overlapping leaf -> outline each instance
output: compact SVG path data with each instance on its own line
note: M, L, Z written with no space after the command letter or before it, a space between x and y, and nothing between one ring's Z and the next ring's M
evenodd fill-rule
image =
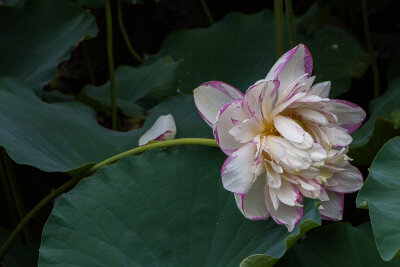
M72 47L76 46L85 36L95 36L97 33L97 27L94 17L80 7L66 0L50 0L46 1L34 0L27 0L21 8L5 6L0 6L0 76L11 76L20 78L24 80L38 92L44 84L52 80L55 76L58 64L64 60L68 59Z
M152 64L136 68L128 66L121 66L115 71L116 105L121 108L126 115L138 117L143 117L145 109L148 109L157 104L169 96L176 94L178 80L177 75L177 70L180 63L173 61L170 57L166 57L160 59ZM105 106L109 106L110 100L110 83L108 82L103 85L98 87L91 85L86 86L83 90L83 94L88 96L98 101Z
M81 266L102 265L106 266L149 265L178 266L237 266L247 255L264 253L276 258L281 257L286 250L285 240L298 238L300 224L314 227L320 223L319 213L314 205L314 201L306 201L304 217L292 233L288 233L286 228L276 224L271 218L267 221L251 221L243 217L237 208L232 194L222 188L219 171L225 157L217 148L183 147L158 151L149 151L140 155L124 159L100 170L92 176L82 181L70 192L62 197L57 203L44 229L40 253L39 266L46 266L60 263Z
M368 204L372 227L378 248L381 255L384 260L390 260L396 257L400 256L400 233L398 230L400 227L400 171L399 167L400 159L400 136L392 139L386 144L383 147L374 160L370 168L370 172L365 183L359 192L357 198L357 206Z
M320 229L312 233L303 240L299 241L278 263L276 266L297 266L301 267L316 266L328 266L333 267L352 266L356 267L393 266L399 266L400 261L396 260L393 262L384 262L380 257L375 245L374 238L372 234L371 225L367 223L357 227L353 227L348 223L335 223Z

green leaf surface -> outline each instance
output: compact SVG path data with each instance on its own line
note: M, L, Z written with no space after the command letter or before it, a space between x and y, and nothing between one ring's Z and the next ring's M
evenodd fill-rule
M49 172L61 172L82 170L111 156L136 147L139 137L148 130L160 115L172 114L175 120L177 131L177 138L190 137L197 137L212 138L212 130L199 116L194 104L193 95L179 95L170 98L153 108L150 112L143 127L139 129L126 132L115 132L101 126L97 123L95 113L89 108L77 102L65 102L48 104L39 99L34 93L19 80L12 78L0 78L0 130L0 145L5 147L6 151L16 163L30 165Z
M169 57L164 57L151 64L136 68L128 66L120 66L115 72L116 101L116 105L122 109L125 114L129 116L142 117L145 109L148 109L157 104L169 96L176 94L178 80L177 75L177 71L180 63L174 61ZM109 81L98 87L91 85L86 86L83 90L83 94L96 100L105 106L110 106L110 86Z
M353 227L348 223L335 223L319 229L309 235L304 239L295 244L279 262L276 266L321 267L341 267L345 266L360 267L391 266L399 266L400 261L396 260L392 262L384 262L380 257L375 245L374 239L372 232L371 225L367 223L357 227Z
M11 76L20 78L24 80L39 93L44 84L52 80L55 76L57 67L59 63L69 58L72 49L81 40L86 36L95 36L97 33L97 26L94 18L89 12L85 11L80 7L65 0L27 0L22 8L4 6L0 6L0 76Z
M90 177L83 180L72 190L59 199L44 228L40 250L39 267L62 263L77 266L204 266L237 266L247 255L265 253L276 258L281 257L286 250L285 239L291 239L299 233L300 223L313 221L314 226L320 224L319 213L312 200L305 201L305 210L303 219L292 232L288 233L285 227L277 224L271 219L264 221L251 221L243 217L236 205L233 195L222 187L219 172L225 157L217 148L191 147L182 147L163 150L153 150L137 156L123 159L112 165L106 166Z
M400 135L400 129L396 129L394 124L392 121L382 118L376 118L373 133L368 141L365 145L350 150L348 154L353 160L352 164L356 166L360 166L369 167L377 154L385 143L392 138Z
M37 266L38 256L38 251L39 247L38 244L34 244L26 246L22 244L21 240L17 240L12 246L6 255L2 262L5 267L30 267ZM10 235L11 231L4 228L0 227L0 241L2 245Z
M375 158L369 170L369 175L366 180L357 197L357 205L360 206L367 201L372 226L377 245L382 258L387 261L400 256L400 171L399 167L400 161L400 137L395 137L383 146L381 150Z
M391 81L387 90L383 95L376 99L371 102L370 106L370 110L369 119L364 123L362 127L353 134L352 133L353 141L350 148L357 148L367 144L369 139L372 135L374 128L375 120L380 117L385 118L389 120L391 119L391 115L393 111L399 109L400 97L400 77Z
M184 66L180 69L181 87L182 91L191 91L202 83L211 80L218 80L226 82L244 91L255 82L265 77L269 70L276 61L275 54L274 28L273 15L269 10L249 15L234 13L230 13L223 19L209 28L184 30L174 32L166 38L160 52L155 58L170 55L176 59L184 59ZM350 35L341 30L330 27L318 29L314 39L298 33L298 41L303 43L310 47L315 63L317 77L326 80L331 80L333 85L332 95L337 95L349 89L350 80L354 76L358 77L364 73L368 62L368 56Z

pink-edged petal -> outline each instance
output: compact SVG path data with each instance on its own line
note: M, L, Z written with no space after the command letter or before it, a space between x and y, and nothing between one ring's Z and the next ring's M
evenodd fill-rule
M257 150L256 145L252 143L248 143L236 151L227 158L222 167L221 172L222 182L225 189L232 192L240 194L246 194L256 178L255 173L255 169L254 160Z
M273 93L279 86L279 81L272 81L260 80L253 85L249 87L244 97L244 106L250 117L251 116L256 116L260 119L266 118L271 112L274 98Z
M300 196L300 193L298 189L291 183L285 180L282 180L282 183L280 189L276 190L278 199L283 203L290 206L296 206L298 200Z
M321 127L321 129L328 139L330 144L334 147L343 147L347 146L352 142L352 138L345 129L339 127L335 127L327 126L325 127Z
M244 120L243 122L237 124L229 130L229 134L233 136L235 140L241 143L246 143L251 141L252 140L264 130L263 126L256 117L252 117L252 118Z
M299 144L294 144L296 147L301 146L298 148L305 149L312 147L314 142L312 138L297 122L290 118L286 116L277 115L274 119L274 125L276 129L282 136L288 140Z
M169 115L163 115L158 118L149 130L142 135L139 140L138 143L139 146L143 146L151 141L157 140L155 141L164 141L174 139L176 134L176 126L172 114L167 114Z
M349 193L357 191L362 187L363 183L363 178L361 172L355 167L348 163L348 164L343 167L345 170L334 174L331 178L327 180L325 186L328 190L341 193Z
M269 164L267 163L265 167L266 173L266 178L267 184L270 188L275 189L279 189L281 186L281 178L279 172L278 173L275 167L275 170L271 163ZM284 170L280 171L283 172L283 171Z
M213 130L214 136L222 151L228 155L229 155L243 145L237 141L235 139L229 132L234 126L241 123L248 118L245 113L242 107L242 99L234 100L226 105L220 110L215 123L214 124L214 128Z
M312 58L310 53L306 46L302 44L300 44L295 47L289 51L284 54L274 65L266 77L266 80L279 80L280 84L279 90L283 92L289 86L299 77L305 74L311 75L312 69Z
M196 106L202 118L212 127L220 109L224 107L228 103L235 99L239 99L243 98L243 94L235 88L225 83L217 81L210 81L201 85L194 90L194 97Z
M299 115L305 120L319 125L324 125L324 126L328 125L329 122L325 115L320 112L316 111L312 109L304 108L299 108L301 109L296 109L295 112Z
M321 214L321 218L325 220L342 220L343 216L344 206L344 195L343 193L339 193L327 191L326 192L329 198L329 200L325 201L322 202L319 208L320 214Z
M329 95L331 84L331 82L329 81L326 82L318 83L314 85L311 87L309 92L307 93L310 95L315 95L319 96L323 98L327 98Z
M262 177L258 177L249 190L247 194L235 194L236 203L239 209L246 218L253 220L266 220L269 216L268 210L265 203L264 196L264 180Z
M352 133L360 127L366 116L365 112L362 108L355 104L344 100L332 99L329 103L328 107L329 111L337 116L339 125L344 128L348 130L349 133Z
M268 187L266 187L264 191L265 193L265 202L269 212L272 218L279 224L284 224L287 228L289 232L293 231L294 228L298 222L299 222L303 215L303 207L295 206L290 206L283 203L279 203L279 207L275 210L274 206L272 202Z

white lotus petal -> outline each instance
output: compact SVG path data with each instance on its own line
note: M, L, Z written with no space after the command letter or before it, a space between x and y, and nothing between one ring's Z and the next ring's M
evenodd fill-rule
M167 114L169 115L163 115L158 118L149 130L144 133L140 138L138 142L138 146L142 146L152 141L156 140L157 141L162 141L174 139L176 134L176 126L172 114Z

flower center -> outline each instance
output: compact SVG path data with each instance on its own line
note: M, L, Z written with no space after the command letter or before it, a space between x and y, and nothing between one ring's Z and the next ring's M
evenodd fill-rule
M273 124L274 123L269 123L264 126L264 130L261 135L267 136L272 135L280 136L280 134L276 129Z

